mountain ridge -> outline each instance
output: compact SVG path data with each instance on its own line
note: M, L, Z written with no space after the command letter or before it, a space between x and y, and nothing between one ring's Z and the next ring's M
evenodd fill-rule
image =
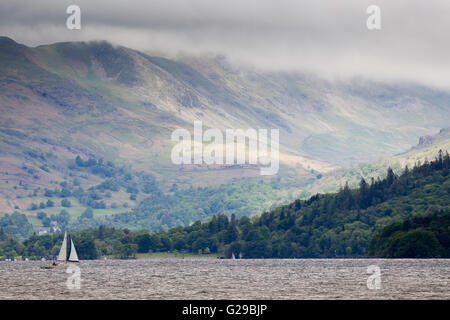
M18 206L23 210L33 201L26 189L54 189L57 184L77 178L86 190L102 182L98 176L68 169L76 157L103 159L153 175L164 192L169 192L174 184L181 189L226 185L234 182L269 183L275 181L280 189L279 201L285 201L328 172L350 162L370 161L381 156L389 156L410 148L419 136L433 134L450 122L449 92L414 85L400 84L390 85L367 80L330 82L311 75L292 72L266 72L234 66L222 57L181 57L177 59L152 56L147 53L101 41L91 42L65 42L29 48L9 38L1 37L0 43L0 160L2 169L0 175L0 206L10 213ZM262 179L253 167L230 168L209 168L205 166L174 166L170 160L170 133L177 128L192 130L194 120L201 120L208 128L280 128L280 171L278 176ZM134 206L144 198L137 193L137 200L128 200L124 194L118 196L121 202L128 201ZM104 198L108 207L114 200Z

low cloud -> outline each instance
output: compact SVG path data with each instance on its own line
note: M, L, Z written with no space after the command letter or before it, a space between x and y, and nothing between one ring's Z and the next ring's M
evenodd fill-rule
M450 89L448 77L450 73L450 2L446 0L413 1L409 0L371 0L324 0L320 1L256 0L196 0L108 1L104 0L54 1L42 0L38 1L3 0L0 4L0 33L28 45L38 45L61 41L106 40L133 48L172 55L179 53L195 54L212 53L224 55L234 61L269 70L295 70L312 72L327 78L361 76L383 81L411 81L441 88ZM74 2L82 8L82 30L66 30L66 7ZM366 28L366 7L375 3L381 8L382 30L370 31Z

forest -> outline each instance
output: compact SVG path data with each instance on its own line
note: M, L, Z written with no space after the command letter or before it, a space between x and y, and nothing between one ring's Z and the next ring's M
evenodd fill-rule
M374 236L369 244L368 255L386 258L422 258L435 257L450 258L450 213L443 214L440 212L429 215L413 217L402 222L392 224L386 227L379 233Z
M128 167L100 159L90 158L85 160L78 156L67 164L68 177L53 188L35 189L31 195L40 197L39 201L33 202L27 210L31 212L36 212L43 227L49 228L52 222L57 222L62 231L66 228L75 231L103 226L134 229L139 228L147 228L151 230L165 230L177 226L186 226L197 220L205 220L214 214L222 213L230 216L232 212L239 217L259 213L278 204L287 202L282 200L279 183L275 180L270 182L256 181L245 181L209 187L179 187L177 183L172 184L168 190L162 190L161 186L151 174L135 171ZM74 218L66 208L74 207L74 202L79 207L92 210L93 214L89 214ZM92 174L101 179L100 183L86 188L82 188L83 177ZM116 213L104 215L99 214L104 209L110 209ZM62 212L54 213L53 207L62 207ZM119 193L125 193L128 198L118 197ZM67 211L70 216L66 219Z
M228 258L232 256L246 258L321 258L378 256L385 257L448 257L450 229L448 216L450 212L450 156L440 151L435 160L417 164L412 168L406 167L398 176L389 168L385 179L372 179L369 183L362 178L358 188L350 189L347 184L337 193L315 195L306 200L296 200L292 203L252 217L245 216L238 218L234 215L215 214L206 222L197 221L187 227L178 227L151 233L146 230L115 229L102 226L72 233L81 259L93 259L103 256L113 256L119 258L131 258L138 253L175 251L201 254L214 253L221 257ZM0 256L15 255L33 258L56 256L62 238L62 234L34 236L20 243L3 232L0 241Z
M426 216L432 214L444 214L449 212L450 198L449 155L440 152L436 159L422 164L418 163L411 169L406 166L402 174L396 176L390 168L385 179L372 179L369 183L362 179L358 188L352 190L346 185L338 193L322 195L318 194L306 200L297 200L288 205L277 208L258 217L236 219L234 216L216 215L207 223L197 222L188 227L175 228L154 235L149 250L158 250L158 236L168 236L177 250L186 250L190 252L217 252L225 257L233 255L248 258L313 258L358 257L368 256L367 248L373 235L393 223L397 223L415 216ZM432 256L441 256L440 252Z

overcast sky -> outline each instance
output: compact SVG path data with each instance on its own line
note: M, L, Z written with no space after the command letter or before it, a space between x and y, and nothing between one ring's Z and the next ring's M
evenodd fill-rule
M450 89L450 0L291 0L123 0L119 1L107 0L0 0L0 35L10 36L17 41L29 45L45 44L62 41L106 40L133 48L174 55L180 52L192 54L215 53L227 56L230 60L272 70L302 70L329 77L343 77L361 75L384 81L414 81L433 86ZM70 31L66 27L66 7L71 4L80 5L82 14L82 30ZM366 28L367 6L375 4L381 8L381 31L370 31Z

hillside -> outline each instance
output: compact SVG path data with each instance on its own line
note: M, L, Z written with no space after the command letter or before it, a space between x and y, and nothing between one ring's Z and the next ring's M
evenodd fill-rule
M411 147L420 136L434 134L450 123L449 92L408 84L383 84L365 80L333 82L305 74L281 72L268 72L232 65L220 57L160 57L104 42L59 43L31 48L20 44L9 38L0 37L0 213L25 213L36 228L43 227L36 210L31 210L34 204L51 216L66 210L74 223L89 208L94 209L94 216L121 225L155 228L187 224L219 212L239 215L254 215L299 197L306 197L311 185L332 170L353 162L367 161L401 152ZM170 137L172 130L180 127L192 130L194 120L200 120L208 128L280 128L280 173L273 177L260 177L258 168L251 166L175 166L170 161L171 146ZM219 197L225 191L230 194L216 209L184 216L184 211L198 211L189 204L205 197ZM146 211L149 196L157 197L167 218L147 216L139 223L129 222L126 214L133 216ZM111 178L94 168L75 165L75 159L79 156L86 161L90 159L112 164L117 170L127 171ZM89 202L80 195L112 178L119 186L117 190L100 189ZM155 194L144 192L145 183L140 176L148 177L155 186ZM167 204L179 199L184 201L174 211ZM245 197L254 199L250 205L241 203ZM64 197L71 203L70 207L61 205ZM71 194L59 193L69 185ZM48 190L56 190L51 197L44 195ZM79 188L83 189L75 197L72 192ZM53 201L54 206L46 207L47 200ZM107 216L125 213L116 219Z
M440 150L450 150L450 128L446 128L441 130L436 135L419 137L417 144L406 151L389 157L382 157L370 162L362 162L355 164L347 165L323 174L320 179L315 180L311 184L304 188L304 196L309 197L316 193L325 193L336 192L347 183L351 187L357 187L360 181L361 177L368 181L372 178L385 177L387 168L391 168L396 173L400 174L406 165L411 167L418 163L422 163L428 159L433 159Z
M443 214L438 212L425 216L413 217L402 222L393 224L386 227L371 239L368 250L368 254L372 256L387 258L450 258L450 213Z
M365 256L371 238L390 224L426 214L448 214L450 207L450 158L448 152L444 157L441 153L437 159L404 171L401 175L396 175L389 169L386 178L373 180L369 183L362 179L359 188L351 189L346 186L337 193L332 194L316 195L306 200L298 200L288 205L277 208L252 219L245 217L237 219L233 216L231 220L224 215L215 216L207 223L198 222L189 227L172 229L155 235L150 250L158 251L158 237L169 238L177 250L219 252L227 257L243 255L244 258L324 258ZM382 248L390 246L377 236L374 241ZM394 231L390 226L389 233L383 231L382 238ZM448 234L448 225L443 225L443 232ZM448 224L448 218L441 219ZM414 223L418 223L421 219L415 219Z
M140 231L120 230L101 226L77 232L73 234L81 258L94 259L104 255L112 255L123 258L132 257L137 253L177 251L186 253L205 254L212 253L226 257L261 258L319 258L375 256L394 257L448 257L450 194L450 155L441 153L434 161L405 170L401 175L396 175L389 169L386 178L374 180L369 183L362 179L359 188L351 189L347 186L337 193L316 195L306 200L298 200L251 219L246 216L237 219L233 214L230 218L224 214L214 215L206 222L198 221L187 227L179 227L151 234L144 230ZM12 257L20 255L32 258L51 257L57 254L62 235L34 235L21 244L0 230L0 256Z

